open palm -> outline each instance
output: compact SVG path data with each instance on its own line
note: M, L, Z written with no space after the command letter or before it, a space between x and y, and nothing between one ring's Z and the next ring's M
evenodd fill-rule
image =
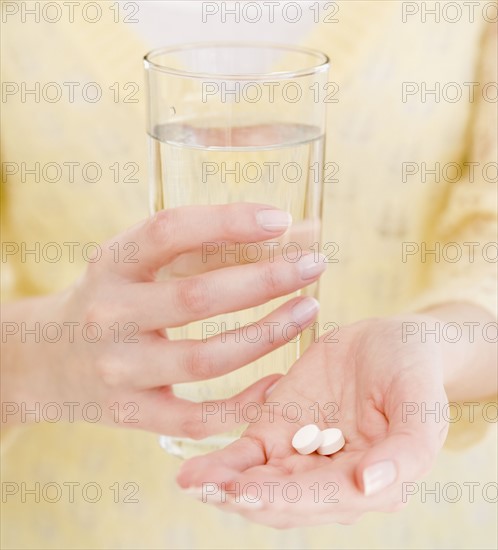
M281 528L334 522L352 523L367 511L394 511L405 504L404 483L413 482L428 472L447 434L447 423L433 414L425 418L424 411L444 406L447 401L442 378L442 360L437 344L402 341L401 318L387 320L368 320L341 328L335 335L329 334L313 345L279 382L261 409L262 417L249 425L241 438L224 449L184 462L178 477L179 484L203 500L242 514L257 522ZM300 455L291 447L291 440L298 427L315 422L320 428L337 427L343 431L346 441L344 448L334 456ZM417 316L409 319L421 321L423 317Z

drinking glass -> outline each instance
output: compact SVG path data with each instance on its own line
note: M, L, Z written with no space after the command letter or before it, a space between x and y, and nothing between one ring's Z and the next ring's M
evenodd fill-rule
M202 250L182 256L161 271L159 277L175 280L229 265L237 265L258 261L275 261L276 256L283 256L286 261L295 263L306 250L318 254L321 222L323 157L325 134L326 102L329 61L324 53L295 46L245 43L202 43L154 50L144 57L147 91L147 128L149 147L150 207L152 213L162 209L190 205L250 202L267 204L292 213L293 225L282 237L263 243L203 243ZM272 373L285 373L300 355L305 338L298 336L282 347L234 372L212 380L174 385L175 395L197 402L226 398L239 392L262 377ZM203 340L226 331L239 329L239 338L252 341L262 337L261 325L256 323L292 296L286 296L260 306L167 330L167 338ZM195 441L185 438L161 436L160 443L168 452L184 458L222 447L238 436L239 431ZM315 294L318 287L313 285L292 295ZM248 422L249 411L238 410L241 423ZM284 338L289 328L277 326L274 330L281 331Z

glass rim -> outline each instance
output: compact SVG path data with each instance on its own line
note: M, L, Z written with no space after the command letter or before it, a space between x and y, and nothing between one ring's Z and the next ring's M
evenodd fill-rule
M235 80L244 80L248 81L278 79L288 79L307 76L320 73L330 69L330 59L326 54L318 50L294 45L264 42L230 42L195 42L174 46L163 47L152 49L144 55L143 59L146 70L156 70L171 75L194 79ZM304 54L312 55L319 61L309 67L297 70L276 72L244 73L238 74L234 73L228 74L205 72L194 72L177 69L153 62L154 57L189 50L207 48L224 48L222 47L264 48Z

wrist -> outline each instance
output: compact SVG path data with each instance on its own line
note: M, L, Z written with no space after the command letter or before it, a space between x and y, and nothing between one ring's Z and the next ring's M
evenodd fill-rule
M496 325L496 321L488 312L477 306L471 304L454 302L440 305L421 312L426 319L426 324L420 327L421 338L425 337L426 341L437 341L442 351L444 384L449 398L456 400L485 397L497 392L496 357L496 340L491 340L487 335L487 327L491 324Z
M46 324L56 319L49 319L55 309L54 305L55 297L49 296L31 298L8 304L2 306L3 329L2 333L2 364L1 368L2 378L2 402L25 403L36 401L43 397L45 390L49 388L57 388L58 384L52 382L50 373L54 369L50 368L49 346L43 337Z

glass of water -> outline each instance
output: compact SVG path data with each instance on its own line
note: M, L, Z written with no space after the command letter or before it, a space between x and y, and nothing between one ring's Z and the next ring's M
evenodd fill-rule
M150 207L152 213L162 209L194 204L210 205L237 202L253 202L271 205L292 213L293 226L283 237L264 243L204 243L198 254L185 255L159 273L160 277L172 279L190 276L220 267L258 261L274 261L278 254L290 262L296 262L301 254L310 250L318 254L321 222L323 160L329 61L324 53L299 47L268 44L222 43L204 43L154 50L145 56L147 92L147 131L149 138ZM285 373L299 356L305 338L298 337L264 357L236 371L212 380L175 385L175 395L197 402L226 398L239 392L262 377L275 373ZM291 297L287 296L248 310L226 314L178 328L168 329L167 336L172 339L206 339L226 331L240 329L240 337L252 341L261 336L257 322ZM166 436L161 436L160 443L168 452L184 458L222 447L237 437L239 433L230 433L198 441ZM316 284L298 293L314 294L318 289ZM288 327L276 327L285 336Z

